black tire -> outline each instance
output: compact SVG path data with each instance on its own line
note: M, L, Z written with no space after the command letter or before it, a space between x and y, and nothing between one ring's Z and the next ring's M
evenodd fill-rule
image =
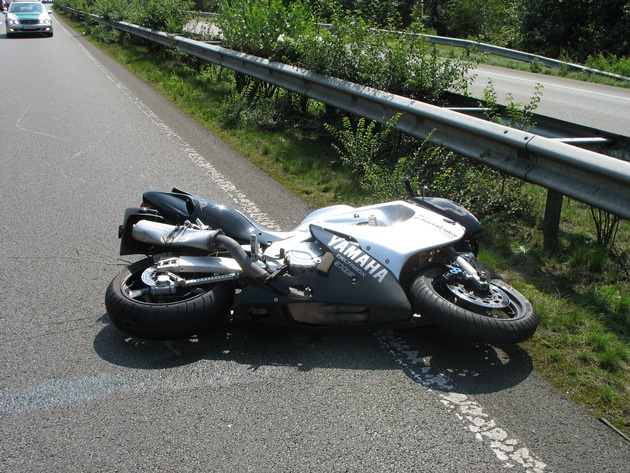
M154 264L153 258L149 257L129 266L113 279L106 291L105 304L109 318L118 329L132 336L150 340L165 340L186 338L204 333L219 323L228 312L232 304L234 296L234 285L230 283L221 283L184 290L180 293L159 299L147 295L132 297L125 290L129 288L140 289L149 287L141 280L142 273Z
M448 286L443 276L446 271L443 267L432 267L419 274L413 282L410 291L411 300L416 312L425 316L434 323L458 334L491 343L504 344L512 344L524 341L533 335L539 322L531 304L523 295L509 285L498 279L491 279L489 292L479 294L480 304L475 304L475 290L469 293L473 296L466 301L457 297ZM485 298L490 300L499 293L504 300L506 295L509 300L507 307L491 309L492 302L483 306Z

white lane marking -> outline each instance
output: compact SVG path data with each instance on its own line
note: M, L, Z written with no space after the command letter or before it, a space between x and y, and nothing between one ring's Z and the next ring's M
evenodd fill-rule
M539 460L517 439L513 438L492 419L475 400L468 396L457 392L448 377L442 373L436 371L428 359L420 355L418 351L412 349L407 342L391 330L378 330L375 335L380 344L406 372L417 383L437 393L440 401L449 411L454 413L464 424L467 430L474 434L476 439L489 447L505 468L513 468L518 467L532 473L543 473L548 465Z
M258 208L256 204L252 201L201 155L187 142L165 123L147 106L125 86L82 45L77 43L79 47L84 53L103 73L113 84L143 112L156 126L182 149L193 163L204 171L220 189L228 195L235 203L239 205L242 211L258 222L272 229L280 230L279 226L267 215ZM69 34L64 28L65 33Z

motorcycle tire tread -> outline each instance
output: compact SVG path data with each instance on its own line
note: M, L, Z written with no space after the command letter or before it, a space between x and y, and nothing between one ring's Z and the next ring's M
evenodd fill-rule
M440 295L433 285L433 281L441 277L444 272L442 268L432 268L417 276L412 284L410 292L413 305L416 311L425 316L434 323L460 335L490 343L503 344L511 344L523 342L531 337L537 328L539 321L530 302L523 295L501 280L493 279L491 283L507 292L512 300L520 307L519 314L513 318L495 318L473 312L454 303Z

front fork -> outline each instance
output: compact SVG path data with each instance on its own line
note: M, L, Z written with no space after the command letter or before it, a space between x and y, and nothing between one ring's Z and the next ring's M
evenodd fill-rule
M448 247L447 253L450 259L453 263L449 271L446 276L447 280L453 278L470 282L478 289L485 291L490 287L485 272L477 269L475 262L475 257L473 253L458 253L452 247Z

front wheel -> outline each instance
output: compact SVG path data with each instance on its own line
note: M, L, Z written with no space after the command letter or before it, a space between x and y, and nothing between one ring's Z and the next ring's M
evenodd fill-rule
M149 257L131 265L114 278L107 288L105 302L108 315L113 324L123 332L139 338L154 340L164 340L184 338L203 333L221 321L232 305L234 294L233 283L222 283L186 288L178 288L174 294L151 295L150 289L156 276L153 258Z
M469 287L464 283L447 281L444 277L445 268L432 267L419 274L412 283L410 294L414 308L419 313L424 315L434 323L459 334L492 343L505 344L519 343L531 337L535 331L539 322L531 304L525 297L509 285L498 279L491 279L488 290L482 291L476 288Z

